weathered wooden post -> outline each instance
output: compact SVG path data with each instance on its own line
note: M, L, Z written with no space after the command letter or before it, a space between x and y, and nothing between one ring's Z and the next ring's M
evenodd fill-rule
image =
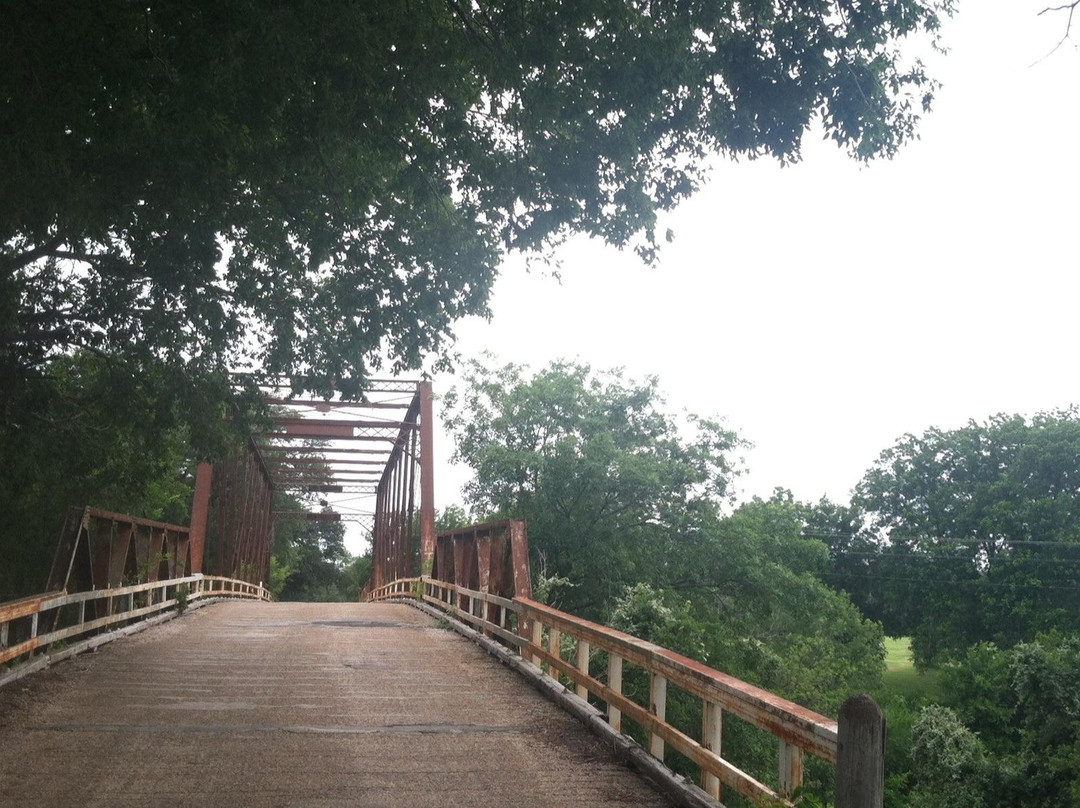
M838 731L835 808L883 808L886 721L880 708L870 695L858 694L847 699L841 707L838 719Z

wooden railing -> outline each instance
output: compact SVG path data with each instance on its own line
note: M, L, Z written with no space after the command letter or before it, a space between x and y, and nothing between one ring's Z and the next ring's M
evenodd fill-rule
M184 577L68 594L62 590L50 592L0 604L0 665L29 656L61 641L68 641L118 624L137 620L178 607L183 599L189 602L215 597L241 598L270 600L270 592L261 586L230 578L198 574ZM103 615L87 618L88 609L92 615Z
M589 694L606 704L607 722L618 733L625 715L648 732L647 751L662 762L666 743L700 768L702 789L719 801L722 785L761 805L786 804L802 784L804 755L810 754L836 766L838 758L838 737L844 734L838 722L660 646L523 597L505 598L422 576L397 580L371 591L371 601L416 597L516 649L521 656L554 678L566 677L578 697L587 700ZM736 716L776 737L779 749L778 790L771 788L725 759L720 749L724 713ZM699 737L693 738L665 720L669 684L701 700L703 720ZM649 707L642 706L623 694L623 664L638 666L649 675ZM869 750L870 759L852 763L854 769L883 765L882 750ZM607 659L603 680L592 672L593 653L602 650ZM572 637L571 659L563 658L564 637ZM837 806L844 786L838 769ZM848 804L864 805L861 796Z

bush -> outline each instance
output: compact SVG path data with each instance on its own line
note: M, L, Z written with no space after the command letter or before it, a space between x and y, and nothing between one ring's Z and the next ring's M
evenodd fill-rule
M912 727L912 780L915 786L910 796L910 805L919 808L981 808L987 804L984 797L988 779L989 767L984 746L977 736L962 723L953 710L932 703L922 709Z

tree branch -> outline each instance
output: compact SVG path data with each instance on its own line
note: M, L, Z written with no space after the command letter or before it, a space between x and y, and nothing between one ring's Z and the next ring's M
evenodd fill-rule
M1049 12L1056 12L1067 11L1068 15L1065 33L1055 46L1045 56L1033 63L1033 65L1039 63L1050 56L1060 48L1070 37L1072 24L1077 7L1080 6L1080 0L1073 0L1071 2L1056 6L1050 6L1045 8L1038 12L1037 16L1041 16Z
M39 246L15 256L0 263L5 273L12 273L27 266L44 257L50 256L63 242L62 237L58 236Z

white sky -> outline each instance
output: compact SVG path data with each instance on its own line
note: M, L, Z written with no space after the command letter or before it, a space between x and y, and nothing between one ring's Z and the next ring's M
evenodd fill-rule
M577 359L598 368L621 366L633 377L656 374L672 408L720 416L755 444L741 488L744 498L787 486L801 499L845 498L875 458L901 435L934 425L949 428L999 412L1031 412L1080 402L1077 362L1080 289L1077 193L1080 177L1076 142L1080 132L1080 51L1070 42L1040 62L1064 33L1064 15L1037 15L1043 0L966 0L944 33L949 56L933 60L933 74L945 83L915 142L892 161L860 167L829 143L808 137L802 164L782 169L771 161L718 162L709 185L665 221L677 234L655 269L644 268L635 256L582 238L561 248L562 282L525 270L521 258L508 258L493 293L491 322L475 319L459 323L457 349L465 358L490 349L502 360L542 366L554 358ZM439 507L460 501L459 488L469 472L449 466L450 436L436 431L436 496ZM435 378L436 393L444 392L458 380L449 375Z
M1047 0L965 0L943 34L949 56L932 58L933 75L945 82L915 141L893 160L861 167L820 137L808 136L802 164L783 169L769 160L735 163L718 160L710 184L661 223L675 231L676 241L665 246L658 266L648 270L634 256L586 239L575 239L560 250L562 282L526 270L520 256L506 260L491 300L492 319L459 322L456 350L466 358L491 349L500 359L540 367L557 358L577 359L598 368L623 367L630 376L658 375L670 408L720 416L753 443L739 487L743 499L785 486L802 500L844 499L880 453L904 433L956 426L1000 412L1032 413L1080 402L1080 270L1077 192L1080 188L1080 50L1070 41L1047 57L1066 29L1064 14L1037 16ZM461 503L460 489L470 472L450 464L451 437L442 431L436 402L436 505ZM452 374L434 378L436 396L458 383ZM360 533L350 525L346 539L351 551L360 552ZM1080 43L1080 14L1074 40Z

